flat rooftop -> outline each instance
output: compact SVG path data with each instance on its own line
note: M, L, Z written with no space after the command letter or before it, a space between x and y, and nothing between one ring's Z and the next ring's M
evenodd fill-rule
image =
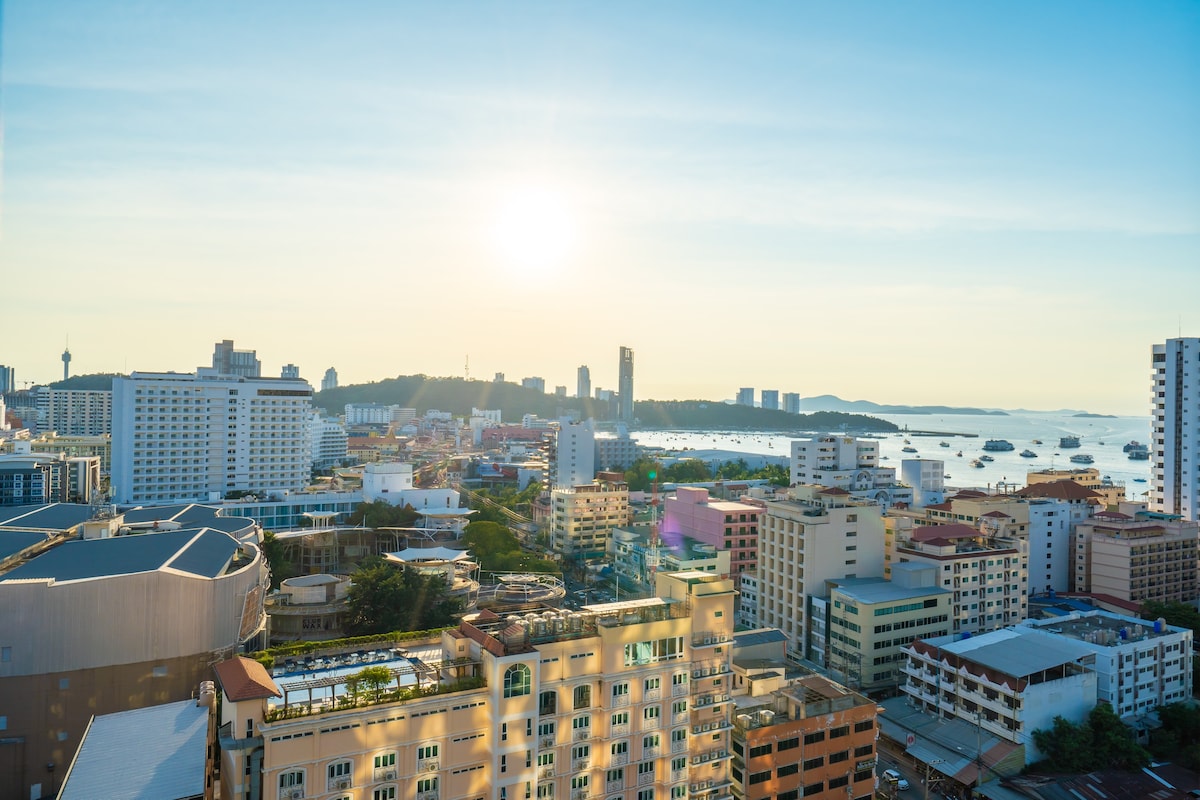
M1016 678L1023 678L1070 663L1075 663L1085 658L1094 657L1094 651L1082 644L1066 639L1057 639L1039 635L1028 629L1010 628L962 639L953 635L922 640L926 645ZM1036 643L1029 647L1021 640L1032 635L1037 636Z
M940 587L910 587L898 585L881 577L841 579L834 582L839 592L864 604L868 605L934 595L950 595L953 591Z

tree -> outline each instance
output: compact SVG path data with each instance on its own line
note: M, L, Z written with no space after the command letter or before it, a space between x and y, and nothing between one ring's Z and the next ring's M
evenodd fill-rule
M429 576L412 569L402 569L385 561L381 557L373 556L363 561L351 577L351 586L348 593L348 610L346 628L349 635L365 635L401 631L426 630L452 624L455 616L461 612L461 603L447 596L447 583L439 576Z
M1146 766L1150 760L1150 753L1136 743L1132 732L1116 715L1107 703L1099 703L1090 712L1086 721L1076 725L1058 715L1054 718L1051 729L1033 731L1033 741L1046 758L1036 765L1039 771L1080 773L1109 768L1133 770Z
M271 579L271 589L278 589L282 581L295 576L297 572L294 565L286 558L283 545L271 531L264 531L262 549L270 571Z
M558 566L555 562L540 558L521 549L519 542L508 527L492 521L476 520L468 524L464 530L463 540L468 546L484 571L507 572L558 572Z
M362 502L348 518L348 524L355 526L362 525L374 529L386 527L413 527L420 515L410 504L402 507L392 505L384 501Z

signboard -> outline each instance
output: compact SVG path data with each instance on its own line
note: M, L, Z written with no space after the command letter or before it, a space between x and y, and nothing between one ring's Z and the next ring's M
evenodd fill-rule
M874 758L857 762L855 769L856 771L860 771L874 768L877 762Z
M915 744L915 735L911 733L906 736L906 746L910 747Z

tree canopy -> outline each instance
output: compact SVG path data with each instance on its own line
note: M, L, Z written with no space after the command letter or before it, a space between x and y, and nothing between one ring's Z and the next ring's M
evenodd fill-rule
M787 467L779 464L768 464L756 470L751 470L744 459L724 462L718 466L715 472L701 459L684 459L665 466L660 466L651 458L643 457L636 460L624 473L624 478L631 491L647 491L651 489L653 481L650 477L650 472L656 472L659 483L693 483L717 480L736 480L765 479L777 486L787 486L790 481Z
M1134 770L1146 766L1150 761L1150 753L1136 743L1131 729L1126 726L1106 703L1098 703L1083 723L1075 724L1059 716L1054 717L1051 729L1041 729L1033 732L1034 743L1045 757L1034 766L1037 771L1046 772L1084 773L1102 769Z
M353 526L364 525L369 528L376 529L384 527L413 527L420 515L410 504L402 507L392 505L384 501L361 502L348 518L347 523Z
M556 562L539 558L534 554L522 550L517 539L507 527L492 521L476 520L467 525L464 532L463 542L469 546L472 554L479 562L481 570L499 572L558 572L560 568Z
M401 631L426 630L452 624L456 615L461 612L461 602L447 596L447 583L438 576L423 575L415 570L401 569L376 555L364 560L351 576L352 584L348 593L348 610L345 628L350 635L362 635Z

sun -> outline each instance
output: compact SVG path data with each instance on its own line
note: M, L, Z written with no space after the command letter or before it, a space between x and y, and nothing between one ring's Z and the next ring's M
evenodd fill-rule
M561 266L570 255L575 243L576 230L573 218L565 196L561 192L539 187L519 187L503 193L491 230L492 240L500 256L511 266L527 272L546 273Z

